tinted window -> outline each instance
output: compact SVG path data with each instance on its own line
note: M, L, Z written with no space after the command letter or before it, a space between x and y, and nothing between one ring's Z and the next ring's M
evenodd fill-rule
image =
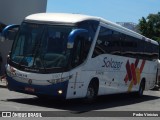
M100 31L96 44L93 55L93 57L100 55L101 54L110 53L112 52L111 48L112 49L114 45L111 38L112 38L112 33L114 32L110 30L103 27L101 27Z
M120 38L121 46L121 55L124 56L132 57L136 57L136 52L137 54L138 48L137 43L138 41L132 37L124 34L121 35L123 36L121 40Z
M99 23L100 22L88 20L87 21L79 22L78 24L78 28L82 28L85 29L89 31L89 37L90 35L92 39L91 39L92 41L94 37L98 27Z
M123 56L135 58L142 59L146 59L150 60L157 59L158 57L158 45L151 44L151 43L134 37L127 35L123 33L118 32L104 27L101 27L99 34L92 57L95 57L102 54L110 54Z

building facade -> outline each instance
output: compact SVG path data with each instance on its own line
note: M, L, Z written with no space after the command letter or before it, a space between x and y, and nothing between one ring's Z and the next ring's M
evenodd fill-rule
M20 23L24 18L26 16L34 13L45 12L46 12L47 0L0 0L0 22L8 25L9 24L20 24Z
M0 36L3 29L6 25L15 24L20 24L26 16L30 15L31 14L37 13L46 12L47 4L47 0L0 0ZM11 48L13 40L0 40L0 55L2 59L2 63L0 66L0 75L4 74L5 70L5 65L7 60L7 56Z

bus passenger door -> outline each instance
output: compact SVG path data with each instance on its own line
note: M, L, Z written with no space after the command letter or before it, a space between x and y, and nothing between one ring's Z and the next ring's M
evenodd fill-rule
M83 63L87 57L87 53L88 54L85 50L85 44L88 38L87 33L83 33L85 32L81 33L75 36L74 41L74 43L71 56L70 67L71 71L70 69L70 76L72 76L72 77L69 82L67 96L67 98L79 98L84 96L84 92L82 90L84 86L84 82L81 78L82 76L81 72L83 64Z
M70 72L71 77L72 75L72 79L71 79L69 84L71 85L69 89L71 89L70 97L75 98L79 97L78 96L80 97L81 95L79 94L81 94L80 90L81 86L81 69L80 65L82 62L82 54L81 56L82 52L81 50L82 46L82 42L81 40L77 40L76 39L75 44L73 51L73 54L71 62L71 67L73 68Z

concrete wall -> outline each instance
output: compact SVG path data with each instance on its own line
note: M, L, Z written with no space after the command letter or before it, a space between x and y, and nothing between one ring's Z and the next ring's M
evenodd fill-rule
M31 14L43 12L46 12L47 2L47 0L0 0L0 22L1 22L7 25L12 24L20 24L25 17ZM7 40L1 41L0 39L0 52L2 56L3 60L3 63L1 69L0 74L4 74L6 61L7 56L11 48L13 41L14 40Z
M0 39L0 50L3 61L2 60L2 65L0 69L0 75L4 74L5 70L6 60L7 62L7 56L11 48L13 41L14 40L9 40L1 41Z
M21 22L24 18L25 17L31 14L36 13L42 12L46 12L47 0L0 0L0 20L2 23L9 24L20 24Z

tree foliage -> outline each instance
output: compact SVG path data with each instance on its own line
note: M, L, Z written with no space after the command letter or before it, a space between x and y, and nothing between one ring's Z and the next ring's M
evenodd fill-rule
M156 13L158 14L149 14L147 18L142 17L139 21L138 28L142 35L143 35L149 38L156 40L160 42L160 12Z

